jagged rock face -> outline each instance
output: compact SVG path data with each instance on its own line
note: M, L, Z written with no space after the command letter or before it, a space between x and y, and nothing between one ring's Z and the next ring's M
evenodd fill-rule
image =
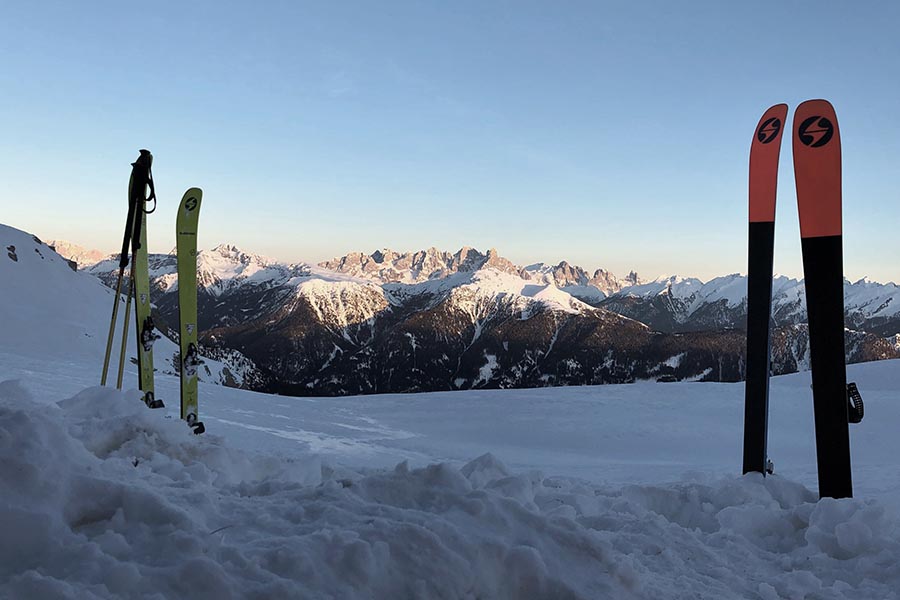
M289 265L240 251L232 246L219 246L198 256L200 325L203 345L245 371L244 380L258 389L286 394L321 395L555 385L580 385L651 380L737 381L744 377L745 278L734 274L707 282L674 277L644 283L633 272L621 281L602 269L591 274L566 262L517 267L492 249L485 253L466 247L453 254L432 249L402 254L385 248L369 255L354 253L313 267L301 264ZM782 373L808 367L808 340L802 282L779 277L774 288L773 372ZM892 314L894 288L868 282L848 284L848 318L889 331L899 322ZM152 255L153 293L161 329L177 323L177 284L174 255ZM848 332L847 355L851 362L899 356L897 344L873 333ZM92 271L109 283L114 283L117 260L95 266Z
M552 276L555 283L558 287L563 287L575 285L580 286L587 285L589 280L586 272L581 267L573 266L564 261L556 266L552 272Z
M611 273L602 269L597 269L591 276L582 268L563 261L556 265L548 265L544 263L537 263L520 269L519 274L522 278L526 279L551 283L561 288L573 288L575 295L579 295L575 288L593 288L603 296L609 295L619 291L627 285L633 285L639 282L636 273L630 272L631 280L619 280ZM596 297L596 292L589 297Z
M369 255L355 252L342 257L319 263L320 267L336 272L353 276L373 278L383 283L414 283L443 278L458 272L474 272L482 268L492 268L509 273L518 273L518 268L509 261L499 255L495 249L490 249L485 255L470 247L464 247L454 254L444 252L432 247L426 250L414 252L397 253L389 249L378 250Z
M630 272L628 277L623 280L619 280L611 273L602 269L597 269L588 281L587 284L595 287L609 295L619 291L624 287L630 285L637 285L639 281L637 274L633 271Z
M105 259L107 255L99 250L91 249L87 249L79 245L60 240L51 240L45 243L61 256L76 263L78 269L83 269L91 266Z

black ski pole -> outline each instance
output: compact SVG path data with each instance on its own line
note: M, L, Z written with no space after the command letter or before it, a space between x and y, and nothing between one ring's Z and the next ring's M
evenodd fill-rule
M121 344L117 378L117 389L121 389L123 380L131 302L134 294L135 260L135 253L140 247L141 230L144 211L144 203L150 199L156 201L155 192L150 175L150 170L152 163L152 154L147 150L141 148L139 157L132 165L132 173L129 185L129 208L134 207L130 214L132 218L129 243L131 251L131 268ZM150 190L150 196L146 196L148 186ZM138 330L138 340L140 335Z
M115 327L117 320L118 310L125 270L129 263L129 252L132 241L132 232L136 210L137 203L133 194L129 193L128 206L128 210L122 246L119 263L119 268L115 293L112 313L108 336L101 379L101 387L106 385L111 354L114 339Z

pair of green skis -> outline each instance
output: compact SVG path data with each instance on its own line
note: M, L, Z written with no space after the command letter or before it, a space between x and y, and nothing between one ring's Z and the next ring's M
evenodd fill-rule
M164 403L155 396L153 357L153 343L161 337L156 331L151 313L149 269L146 228L146 215L156 210L156 192L151 170L153 158L149 151L140 149L140 157L133 163L128 191L128 210L113 307L100 385L106 385L124 277L130 259L131 269L129 277L116 387L121 390L125 362L131 301L135 299L138 375L139 388L144 394L143 399L149 408L164 408ZM198 417L198 369L201 363L198 350L197 305L197 231L202 192L199 188L191 188L183 195L176 221L176 240L180 326L179 331L181 387L181 416L196 434L204 433L205 427Z

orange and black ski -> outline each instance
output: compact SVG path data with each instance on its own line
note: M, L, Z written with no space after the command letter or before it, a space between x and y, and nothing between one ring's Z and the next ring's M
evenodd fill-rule
M809 100L796 107L793 123L793 156L798 203L808 319L814 405L819 489L820 497L852 498L852 490L844 336L844 314L843 297L841 151L838 124L833 107L826 100Z
M761 118L755 132L750 151L748 272L748 300L743 465L743 473L754 472L764 473L768 470L767 443L768 401L770 365L770 329L772 293L774 238L777 175L782 137L788 109L787 104L778 104L768 109Z

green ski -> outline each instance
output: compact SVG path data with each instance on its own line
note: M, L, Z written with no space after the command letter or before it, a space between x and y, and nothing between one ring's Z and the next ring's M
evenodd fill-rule
M156 193L151 169L153 158L148 150L142 149L137 160L133 163L128 188L128 216L120 259L114 306L110 326L100 385L106 384L117 316L119 297L124 279L126 268L130 261L131 267L127 285L127 294L116 387L121 390L125 362L129 325L129 315L132 298L136 298L135 306L138 371L138 388L144 392L143 400L151 408L162 408L164 404L155 398L152 345L160 336L155 332L150 310L149 279L146 227L146 215L156 210ZM148 210L148 205L152 200L153 208Z
M146 226L146 200L139 205L141 223L138 244L134 250L133 269L135 305L139 389L144 393L144 402L151 408L164 408L163 402L155 398L153 352L153 343L161 337L155 329L151 311L149 273Z
M199 421L198 392L198 369L201 364L198 347L197 306L197 228L203 192L198 188L190 188L184 195L179 208L176 225L176 242L179 304L179 327L181 398L181 416L197 434L205 432L204 424Z

